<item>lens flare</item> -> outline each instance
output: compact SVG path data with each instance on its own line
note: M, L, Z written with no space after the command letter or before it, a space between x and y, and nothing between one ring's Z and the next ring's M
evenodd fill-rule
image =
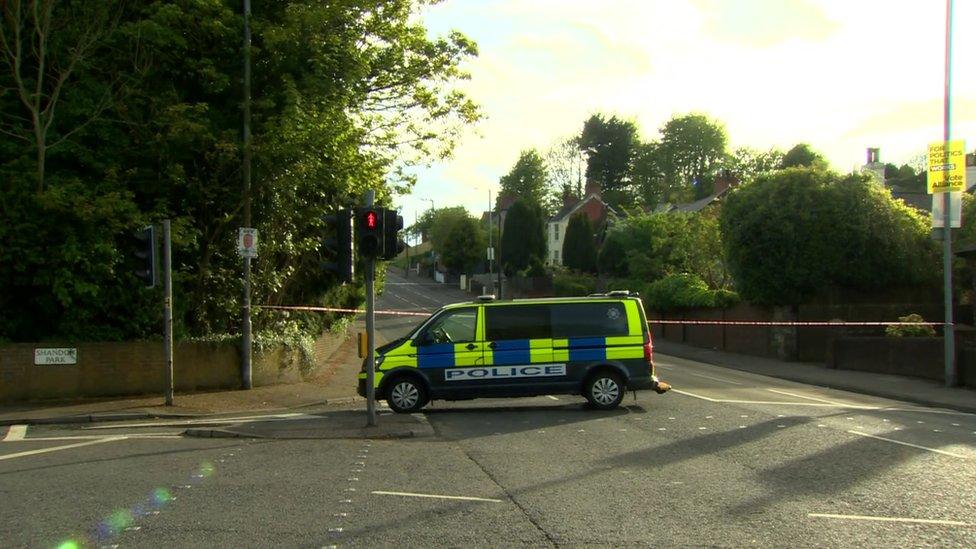
M200 467L199 474L204 478L212 476L215 470L214 465L209 462L203 462Z
M80 545L77 541L73 540L66 540L57 546L57 549L79 549Z
M152 504L157 507L161 507L167 503L172 500L172 496L169 490L165 488L157 488L153 493L151 500Z

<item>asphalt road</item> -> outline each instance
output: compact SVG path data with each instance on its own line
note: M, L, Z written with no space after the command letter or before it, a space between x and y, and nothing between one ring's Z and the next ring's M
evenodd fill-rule
M431 423L435 436L400 440L294 440L192 439L179 436L188 426L179 422L31 427L0 446L0 546L54 547L71 540L82 546L320 547L329 546L575 546L976 547L976 416L815 387L659 355L660 374L677 388L664 396L642 391L613 413L585 410L580 397L566 396L433 403L417 419ZM469 298L455 290L390 275L378 308L418 311ZM329 429L328 420L309 412L246 419L273 427L303 421L310 436ZM394 337L421 319L378 316L381 337Z

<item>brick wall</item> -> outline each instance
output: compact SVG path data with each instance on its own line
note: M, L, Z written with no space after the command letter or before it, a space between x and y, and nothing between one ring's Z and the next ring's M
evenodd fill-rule
M162 342L67 343L20 343L0 346L0 403L42 399L119 396L124 395L157 394L163 392L165 367ZM218 344L214 343L180 342L174 345L174 388L180 392L236 388L241 386L239 345L235 343ZM299 352L280 349L255 354L252 359L252 381L255 386L298 382L314 373L332 354L347 337L346 333L335 335L326 333L315 342L314 368L303 367ZM77 365L34 365L34 348L65 348L77 348Z

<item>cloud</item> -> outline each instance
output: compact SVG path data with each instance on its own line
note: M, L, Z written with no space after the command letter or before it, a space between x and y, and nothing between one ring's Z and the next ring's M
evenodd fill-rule
M829 19L821 8L812 4L806 0L738 0L733 2L725 0L695 0L694 4L705 13L705 29L706 33L720 40L756 47L767 47L791 40L803 40L820 41L828 37L839 29L839 24Z

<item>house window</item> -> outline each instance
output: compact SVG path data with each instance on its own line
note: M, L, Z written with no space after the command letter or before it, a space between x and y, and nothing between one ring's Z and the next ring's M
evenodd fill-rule
M553 226L554 230L554 240L557 241L559 240L559 223L555 223Z
M559 252L558 250L554 250L554 260L555 262L559 262Z

